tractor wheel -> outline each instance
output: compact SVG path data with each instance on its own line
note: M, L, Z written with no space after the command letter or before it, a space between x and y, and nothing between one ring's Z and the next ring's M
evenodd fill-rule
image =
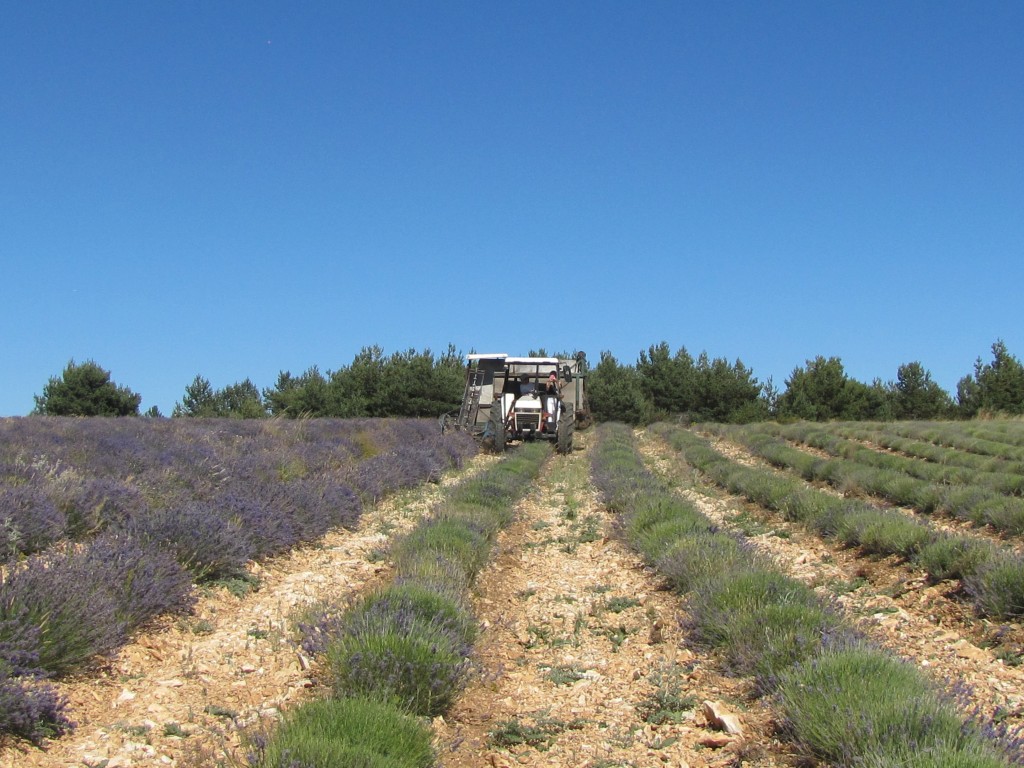
M556 430L557 442L557 451L563 454L567 454L571 452L573 447L573 437L575 426L575 422L572 404L565 404Z
M485 447L489 450L498 453L505 452L506 444L505 426L501 411L501 401L495 401L492 405L485 431Z

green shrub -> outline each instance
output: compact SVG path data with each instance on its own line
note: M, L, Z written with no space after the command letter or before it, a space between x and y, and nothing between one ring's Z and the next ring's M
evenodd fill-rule
M472 575L467 573L462 564L434 550L415 551L411 549L403 553L401 560L396 563L395 583L415 583L440 593L460 598L469 587Z
M471 529L476 531L489 541L503 528L510 524L513 518L513 507L509 505L499 510L494 508L468 502L449 502L439 505L435 510L432 517L434 521L449 520L460 523Z
M485 537L462 522L450 519L426 521L416 527L405 537L396 543L393 554L394 561L400 568L407 557L412 554L419 558L426 552L432 552L461 566L470 580L476 574L486 561L489 546Z
M921 489L928 484L919 479L894 470L882 470L876 472L870 487L874 493L898 505L918 508Z
M725 636L720 644L729 667L740 675L754 675L761 691L770 691L775 687L781 675L794 664L805 661L820 652L825 636L834 644L839 635L848 633L838 615L820 605L797 602L786 602L753 607L747 610L737 610L730 621L723 627Z
M379 614L391 621L418 620L449 629L469 646L475 641L477 626L468 608L463 601L422 584L403 582L389 585L366 596L347 616L346 623L354 626L374 615Z
M925 749L910 756L902 755L870 755L856 764L860 768L924 768L1006 768L1008 762L994 754L987 746L976 741L971 741L965 744L952 746L946 745L939 745Z
M847 518L863 510L864 505L856 501L837 499L837 503L826 505L820 514L808 521L809 528L819 536L826 539L832 539L836 538L840 530L844 525Z
M835 505L838 500L831 496L810 488L800 488L789 494L782 500L779 510L786 520L806 525L824 514L830 507Z
M894 554L906 558L913 556L934 539L934 533L927 527L913 519L894 512L879 510L867 510L861 514L849 517L846 522L857 532L850 537L857 540L848 543L858 545L867 553L886 555ZM846 540L844 525L838 533L840 539Z
M257 749L257 768L291 768L295 766L344 766L358 768L428 768L435 764L431 730L422 721L403 713L388 704L364 698L342 698L310 702L290 712L265 745Z
M628 531L631 538L653 525L670 520L688 520L707 528L708 524L689 504L680 498L664 494L649 494L635 499L628 517Z
M722 533L698 532L675 540L655 562L655 568L676 592L685 593L696 588L707 579L721 573L734 573L750 568L752 560L750 551L742 549L734 538Z
M972 748L973 734L965 727L951 707L942 704L917 669L882 652L865 647L823 654L809 663L794 668L783 676L778 692L783 714L798 741L823 761L845 765L859 764L870 756L876 765L905 765L916 755L936 749L958 751Z
M631 537L632 545L643 554L646 562L653 564L658 562L661 557L667 553L678 540L701 532L705 532L710 528L706 522L688 516L664 520L649 526L638 532Z
M550 455L552 449L545 443L535 443L522 446L500 463L494 466L486 473L462 483L451 492L448 498L450 502L473 504L504 511L511 507L515 500L522 496L527 480L536 475L544 459Z
M743 494L746 498L769 509L777 509L782 499L791 489L790 481L771 472L764 472L748 471L745 467L743 473L736 473L730 478L733 484L734 492Z
M997 619L1017 617L1024 615L1024 565L1019 558L1009 554L999 553L980 564L974 572L963 579L964 586L984 615Z
M1016 536L1024 533L1024 505L1019 497L994 497L983 501L976 505L971 514L971 519L979 525L989 525L996 529Z
M450 629L441 623L410 617L390 621L385 617L368 614L360 616L356 624L347 626L344 632L328 644L325 654L331 682L336 695L356 695L392 700L411 714L437 716L447 710L456 696L467 668L467 647Z
M738 571L719 571L714 578L705 580L690 602L691 617L697 636L703 641L714 647L728 646L733 636L733 628L739 617L760 611L768 606L795 604L806 606L817 606L817 598L809 587L780 572L741 564Z
M996 548L989 542L977 539L941 535L921 549L914 559L916 564L926 572L931 580L936 582L948 579L961 579L974 573L983 564L995 556Z
M985 500L991 497L991 492L975 486L960 486L947 489L944 494L938 509L940 513L961 519L971 520L974 509Z

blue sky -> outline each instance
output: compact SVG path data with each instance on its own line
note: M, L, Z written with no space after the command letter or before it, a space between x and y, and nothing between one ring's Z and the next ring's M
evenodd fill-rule
M503 351L582 349L595 361L604 349L626 363L657 342L742 362L781 388L794 367L817 355L838 356L854 378L893 380L899 364L917 360L949 391L1000 338L1019 359L1024 351L1024 2L321 2L38 2L5 4L0 48L0 415L22 415L69 360L94 360L166 415L197 373L219 388L246 378L268 388L281 370L337 369L362 348Z

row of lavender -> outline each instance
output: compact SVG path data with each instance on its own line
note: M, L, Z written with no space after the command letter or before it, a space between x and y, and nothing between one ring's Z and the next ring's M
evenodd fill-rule
M686 624L692 641L715 652L728 674L751 678L753 695L765 697L777 708L780 735L788 736L810 760L836 766L928 768L1003 768L1021 761L1020 737L997 725L964 718L961 703L949 699L915 666L876 646L831 604L820 599L811 587L781 572L774 562L758 554L743 537L720 530L688 499L650 471L636 448L633 433L622 425L604 424L592 462L593 476L608 509L618 515L624 537L686 602Z
M476 450L472 441L459 434L441 436L432 422L415 420L324 420L290 421L65 419L36 417L0 420L0 543L4 554L0 583L0 731L37 741L64 732L71 726L60 698L41 680L77 668L94 656L116 650L136 628L157 615L190 606L193 582L243 576L247 562L287 550L339 526L352 526L365 505L393 490L435 479Z

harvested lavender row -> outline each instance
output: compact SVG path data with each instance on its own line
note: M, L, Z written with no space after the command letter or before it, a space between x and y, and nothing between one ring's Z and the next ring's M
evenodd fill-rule
M821 481L841 489L857 489L895 504L912 508L924 514L939 514L965 520L1013 535L1024 534L1024 499L1019 497L1024 485L1024 475L936 464L874 450L825 432L803 433L803 439L815 447L832 454L832 458L821 458L789 445L782 437L788 437L788 430L762 426L746 427L707 425L706 430L742 445L774 466L798 474L807 481Z
M646 469L634 446L632 433L621 425L603 425L593 461L593 476L609 508L620 517L623 534L678 592L687 595L688 621L694 640L720 653L727 671L754 678L758 692L775 697L790 736L805 750L832 765L1005 766L1010 762L978 726L962 721L954 704L943 699L917 669L872 646L805 585L777 571L741 539L716 530L695 506L670 490Z
M714 450L705 439L687 430L667 425L658 425L656 430L693 465L717 484L754 502L781 513L789 520L800 523L824 538L834 539L846 545L860 547L865 553L900 556L921 568L934 580L959 579L980 615L992 618L1018 617L1024 614L1024 560L1013 552L983 540L939 532L923 521L855 499L847 499L809 487L802 480L765 469L741 466Z

